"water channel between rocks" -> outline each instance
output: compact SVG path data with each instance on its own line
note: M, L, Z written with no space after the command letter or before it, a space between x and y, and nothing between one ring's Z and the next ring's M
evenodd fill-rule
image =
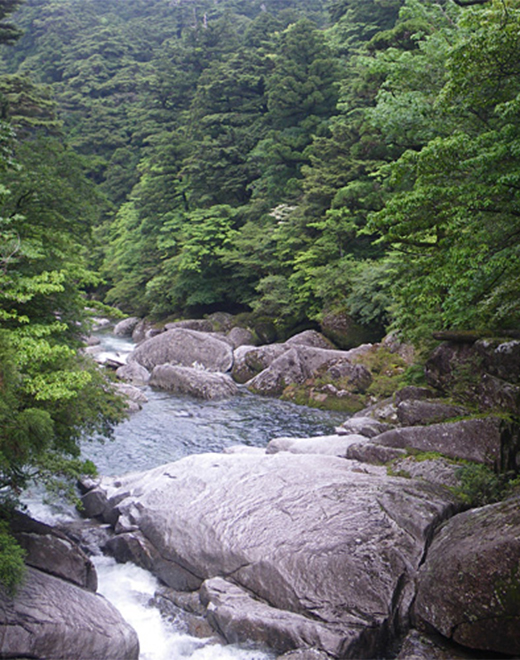
M87 442L83 444L83 457L94 461L100 474L112 476L149 469L194 453L217 452L234 445L264 447L271 438L281 436L306 437L332 433L335 426L345 420L345 414L325 412L250 394L244 389L239 396L221 401L203 402L187 396L176 396L149 388L144 388L148 401L139 412L133 414L116 428L114 439L103 443ZM157 581L147 572L131 564L118 564L111 558L101 556L93 558L99 576L99 592L114 604L139 635L141 650L140 660L267 660L274 657L267 652L230 645L218 647L209 640L195 638L187 633L182 620L168 621L161 617L158 610L148 605L158 585ZM100 355L124 360L133 347L130 341L105 332L100 335ZM51 522L49 511L41 508L36 500L28 498L30 509L36 517ZM54 519L68 517L67 511L53 513Z

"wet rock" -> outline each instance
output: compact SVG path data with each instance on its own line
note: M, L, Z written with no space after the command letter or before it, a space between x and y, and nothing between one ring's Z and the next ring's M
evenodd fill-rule
M131 362L120 367L116 371L116 375L119 379L138 385L143 385L147 384L150 378L150 372L143 366L136 362Z
M143 404L148 402L148 399L144 393L138 388L132 385L125 383L116 383L115 386L116 390L126 399L127 407L130 412L135 412L141 409Z
M26 552L25 560L26 564L94 592L97 588L97 576L93 564L83 551L64 534L59 531L20 512L16 512L12 517L10 524L11 531L19 544Z
M520 497L461 513L448 522L435 537L419 575L417 599L415 605L415 615L420 626L430 626L447 638L472 649L516 655L520 654L520 583L519 579L520 553Z
M225 455L207 454L187 457L177 462L147 472L116 479L103 479L99 488L106 491L108 501L105 518L115 524L118 517L128 517L158 554L152 558L153 572L173 589L194 590L207 580L232 576L233 584L256 602L271 608L268 621L280 620L281 637L297 645L304 634L308 644L339 658L375 657L392 633L406 624L414 591L413 581L432 528L453 512L456 502L449 492L426 484L389 477L380 470L363 472L358 463L323 455L295 455L284 452L272 455L240 454ZM268 613L251 605L250 614L233 605L236 593L229 594L227 583L218 597L210 597L212 619L219 630L234 640L263 634L260 628Z
M175 393L184 394L207 400L213 400L227 398L238 394L238 388L229 375L217 372L210 372L199 369L164 364L154 368L149 383L152 386Z
M468 415L469 411L465 408L461 406L444 403L440 401L435 401L420 399L407 399L400 401L397 405L397 416L400 423L404 426L410 426L425 425L442 422L451 419Z
M135 361L151 371L157 365L169 364L188 367L199 365L208 370L226 372L231 369L233 362L233 354L231 346L226 342L209 334L187 329L178 328L166 331L141 343L129 357L128 362Z
M266 454L273 454L283 451L295 454L323 454L341 457L345 457L349 446L366 438L358 435L329 435L304 438L280 437L272 439L268 444L266 450Z
M517 455L520 448L518 430L512 425L498 417L490 416L483 418L468 419L450 423L433 424L425 427L415 426L390 430L372 439L375 443L391 447L410 448L426 452L437 452L454 459L461 459L485 464L499 471L517 470Z
M136 633L123 619L117 610L101 596L28 566L25 581L13 599L0 592L0 635L2 656L12 658L43 658L85 660L138 660L139 647Z
M115 326L113 331L115 335L122 336L126 336L131 337L133 332L140 321L140 319L136 317L129 317L118 322Z

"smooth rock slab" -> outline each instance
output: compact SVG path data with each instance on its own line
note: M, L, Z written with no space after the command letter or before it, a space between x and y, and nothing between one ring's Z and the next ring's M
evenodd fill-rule
M96 492L107 500L103 516L114 525L120 516L136 527L158 553L148 552L154 572L173 589L198 589L205 580L220 576L249 592L251 596L273 608L304 616L322 650L338 658L374 657L393 630L406 623L413 592L413 579L433 527L454 511L454 500L448 492L420 483L365 472L359 463L328 456L281 453L272 455L210 454L191 456L153 470L116 479L103 478ZM215 603L216 610L227 605Z
M470 648L515 655L520 654L520 496L500 503L461 513L448 522L433 541L419 575L417 599L415 605L415 614L419 624L431 626L447 638Z
M190 367L198 364L208 370L226 372L230 370L233 364L233 353L231 345L226 341L206 333L184 328L178 328L163 332L141 343L128 358L129 362L136 361L150 371L156 366L168 363L174 365Z
M138 660L139 646L136 633L123 619L117 610L101 596L97 595L35 569L27 568L26 580L13 600L0 593L0 646L2 657L21 658L46 658L54 660L127 660Z

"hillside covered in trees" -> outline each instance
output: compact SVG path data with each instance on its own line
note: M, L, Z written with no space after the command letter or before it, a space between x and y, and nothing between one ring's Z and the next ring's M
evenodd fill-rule
M203 314L216 310L253 312L258 318L274 318L281 334L320 320L326 312L344 313L380 337L391 326L417 341L440 329L496 330L515 326L519 319L519 113L520 6L514 1L460 7L452 1L271 0L169 1L27 0L14 15L23 36L3 51L2 111L29 158L38 159L57 187L66 186L70 173L51 172L57 157L73 160L84 179L88 205L77 197L63 202L77 232L88 209L93 243L88 247L89 267L97 276L86 285L89 295L130 313L158 318Z

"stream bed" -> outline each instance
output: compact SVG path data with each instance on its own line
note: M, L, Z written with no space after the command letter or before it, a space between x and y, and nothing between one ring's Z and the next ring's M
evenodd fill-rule
M329 434L345 419L345 414L326 412L251 394L244 387L238 396L221 401L204 402L188 396L179 396L145 387L148 403L116 427L113 439L102 443L92 439L83 443L82 455L95 463L101 475L118 476L131 472L147 470L194 453L217 452L234 445L265 447L270 439L281 436L304 437ZM101 555L92 557L98 573L99 591L118 608L124 617L137 630L141 648L140 660L270 660L275 657L265 650L233 645L215 645L213 638L201 639L188 634L182 619L167 620L149 603L159 583L151 574L132 564L117 564L113 559ZM69 520L78 514L62 504L52 510L40 503L38 493L28 493L26 501L33 516L50 523ZM134 345L129 340L104 332L98 335L101 340L98 356L124 361Z

